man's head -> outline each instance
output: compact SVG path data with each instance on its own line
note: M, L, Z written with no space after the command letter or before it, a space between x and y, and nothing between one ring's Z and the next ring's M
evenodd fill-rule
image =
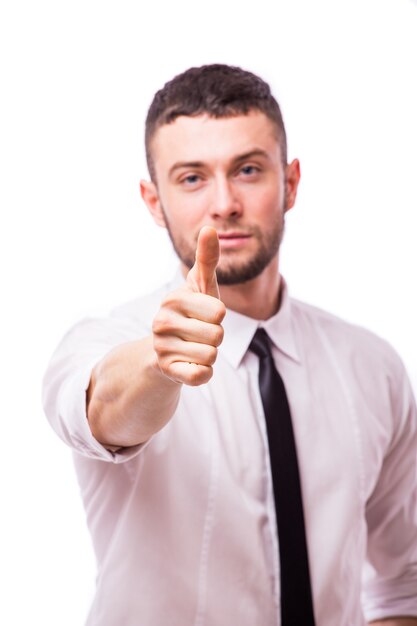
M167 228L172 242L185 270L193 265L197 239L201 226L213 226L219 234L221 258L217 271L219 284L230 285L247 282L258 277L268 266L271 277L277 271L278 252L284 229L284 213L294 205L299 177L299 161L287 164L286 138L280 110L267 85L261 79L241 69L222 65L213 65L191 69L170 81L155 97L150 108L146 125L146 145L151 181L141 181L142 195L157 224Z
M281 157L285 166L287 159L287 143L285 129L280 108L267 83L252 73L237 67L219 64L191 68L168 81L155 95L149 109L145 125L145 145L148 168L151 179L156 182L155 170L152 152L152 139L160 126L174 122L180 116L192 117L206 115L215 118L224 118L247 114L251 111L263 112L274 124L281 149Z

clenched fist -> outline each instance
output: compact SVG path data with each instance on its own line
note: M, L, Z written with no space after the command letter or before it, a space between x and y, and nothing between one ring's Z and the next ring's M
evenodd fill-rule
M223 338L223 329L221 324L226 311L224 304L219 299L219 292L216 275L216 269L219 259L219 243L216 230L206 226L201 229L198 239L195 264L188 273L185 285L171 293L162 302L161 307L153 322L153 343L161 372L173 381L194 386L204 384L211 378L213 371L212 367L217 357L217 349Z

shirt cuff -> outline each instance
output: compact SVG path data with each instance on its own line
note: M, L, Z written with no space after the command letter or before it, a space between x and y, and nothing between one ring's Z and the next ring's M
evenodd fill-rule
M396 616L404 616L417 617L417 563L408 568L407 572L396 578L374 581L365 585L365 589L362 595L362 605L365 616L368 621L376 620Z
M97 361L95 360L68 378L61 388L58 401L59 415L58 434L73 450L87 457L114 463L122 463L133 458L148 444L151 439L143 443L129 447L122 447L114 451L108 449L95 439L91 431L88 421L86 407L86 392L90 382L91 372Z

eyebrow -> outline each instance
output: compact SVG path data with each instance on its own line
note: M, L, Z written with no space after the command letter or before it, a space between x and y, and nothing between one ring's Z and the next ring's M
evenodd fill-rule
M183 161L185 162L178 162L173 165L170 169L168 173L170 177L176 170L185 168L189 168L193 169L203 167L204 163L201 161L187 161L189 162Z
M262 157L270 160L270 157L267 152L261 149L255 149L246 153L239 155L232 159L233 166L239 163L254 157ZM176 170L186 168L195 169L199 168L204 167L205 163L202 161L186 161L182 162L177 162L169 169L168 175L171 176Z
M233 158L233 163L238 163L243 161L248 160L254 157L262 157L267 159L270 160L270 156L269 155L265 150L259 149L255 149L253 150L248 152L241 155L240 155L234 159Z

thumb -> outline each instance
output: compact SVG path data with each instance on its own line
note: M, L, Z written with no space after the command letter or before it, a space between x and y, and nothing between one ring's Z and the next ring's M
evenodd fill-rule
M218 236L216 230L211 227L205 226L200 231L197 243L195 264L189 273L188 278L199 292L219 298L219 292L216 274L216 270L219 260L220 252Z

